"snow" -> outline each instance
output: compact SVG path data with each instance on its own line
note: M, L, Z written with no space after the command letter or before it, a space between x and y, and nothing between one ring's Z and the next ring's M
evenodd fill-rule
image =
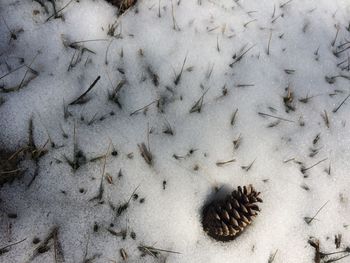
M92 262L122 262L120 249L125 249L129 262L275 262L300 263L313 262L316 250L307 243L311 236L320 240L321 252L344 251L350 244L349 172L350 136L348 131L349 101L342 103L349 93L347 51L333 55L347 45L350 5L349 1L266 1L197 0L177 1L139 0L135 6L117 18L117 9L103 0L55 0L61 18L52 17L53 11L50 1L44 1L48 12L36 1L7 0L0 3L0 88L0 148L14 152L28 144L29 119L33 119L35 145L49 150L38 162L39 172L32 184L28 185L34 175L35 163L30 160L22 161L21 168L26 170L22 178L0 188L0 248L24 239L21 243L11 246L9 251L0 255L1 262L55 262L55 248L60 247L62 256L56 257L56 262L82 262L95 256ZM253 184L264 200L260 214L241 236L229 243L217 242L205 234L201 225L201 208L211 199L224 196L238 186ZM47 252L32 256L38 246L32 243L34 236L44 240L56 225L58 231L57 244ZM156 259L150 255L143 256L138 246L151 246L172 252L161 252ZM88 101L83 104L69 105L89 88L99 75L100 79L85 97ZM81 165L76 171L68 164L77 150L82 151ZM141 155L139 148L144 142L153 158L150 166ZM117 95L118 104L108 97L118 85L124 82ZM339 234L343 235L340 248L336 249L333 238ZM127 202L129 207L118 216L118 208ZM350 254L346 252L327 257L322 261ZM98 197L102 175L103 198ZM127 231L125 238L113 234ZM232 160L236 160L221 166L216 163ZM8 213L16 213L18 218L9 218ZM288 103L288 92L292 93L293 100ZM234 148L234 141L239 138L239 147ZM112 35L108 33L111 26L116 27ZM338 262L347 262L347 257Z

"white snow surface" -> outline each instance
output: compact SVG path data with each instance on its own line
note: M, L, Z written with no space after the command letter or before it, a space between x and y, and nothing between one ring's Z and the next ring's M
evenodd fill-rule
M307 243L310 237L319 238L322 252L344 251L350 244L350 193L350 138L349 127L350 105L345 99L350 93L347 49L335 56L336 51L349 46L350 1L330 0L291 1L263 0L139 0L136 5L117 18L117 8L102 0L55 0L60 17L55 19L50 1L43 1L48 11L36 1L0 0L0 50L0 148L14 151L28 144L29 119L33 119L35 145L49 150L38 162L38 175L28 188L35 169L33 161L24 161L21 165L26 170L22 178L0 188L0 248L27 238L0 256L0 262L82 262L90 258L92 262L123 262L119 249L124 249L128 255L127 262L248 262L314 263L315 249ZM261 213L234 242L221 243L211 238L203 231L201 220L202 207L210 200L225 195L238 186L252 184L262 195ZM32 257L37 246L31 242L35 236L43 240L54 226L58 227L58 240L62 256L55 258L54 245L48 252ZM75 172L65 158L73 160L74 143L87 159ZM151 246L172 252L160 252L157 257L141 255L139 246ZM84 104L68 105L86 91L99 75L99 80L85 97L88 101ZM153 156L152 165L148 165L140 153L139 147L144 142ZM119 105L108 98L120 83L124 83L117 94ZM110 207L117 208L129 201L129 207L120 215ZM336 249L334 239L337 234L343 235L340 248ZM98 195L102 176L102 200L90 200ZM115 236L109 230L117 232L126 231L126 237ZM199 112L191 112L197 103L201 106ZM289 92L292 97L291 102L283 102ZM235 150L233 142L239 138L241 143ZM236 161L223 165L216 164L232 159ZM16 213L18 218L9 218L8 213ZM348 257L337 262L350 262ZM305 218L314 218L308 225ZM349 254L335 254L333 258ZM181 77L176 81L183 67Z

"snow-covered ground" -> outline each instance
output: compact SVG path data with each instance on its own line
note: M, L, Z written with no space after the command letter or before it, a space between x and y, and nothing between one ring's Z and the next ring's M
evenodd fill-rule
M350 262L350 192L350 138L349 127L350 105L349 92L350 2L345 0L279 0L142 0L118 18L117 9L103 0L56 0L57 18L50 1L18 0L0 0L0 149L13 152L27 146L32 130L35 147L44 153L33 160L27 156L20 164L23 174L21 178L0 188L0 262L121 262L127 253L127 262L277 262L289 263L332 262ZM217 242L204 233L201 223L202 206L210 200L223 196L238 186L253 184L264 200L260 214L241 236L229 243ZM322 253L340 252L325 257L308 243L316 244L318 239ZM148 254L145 247L160 249Z

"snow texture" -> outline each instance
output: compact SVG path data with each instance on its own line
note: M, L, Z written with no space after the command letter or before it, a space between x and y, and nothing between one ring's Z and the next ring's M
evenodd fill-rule
M349 251L321 258L321 262L349 255L350 193L350 170L349 95L349 63L348 56L350 4L347 0L274 1L268 0L141 0L121 16L117 17L117 8L102 0L56 0L56 17L51 1L17 0L0 0L0 147L12 152L28 145L29 123L32 118L35 146L49 151L36 162L28 159L21 162L21 169L25 170L22 178L0 188L0 248L25 239L0 255L0 262L123 262L121 248L128 255L127 262L268 262L301 263L318 262L313 248L308 242L310 238L319 240L322 253ZM216 242L204 233L201 223L202 206L213 198L220 198L238 186L253 184L264 200L260 214L241 236L229 243ZM53 242L49 241L47 251L35 252L54 227L58 229ZM140 245L165 250L143 255ZM76 103L72 103L96 81L91 90ZM340 248L336 249L335 236L341 234ZM39 238L41 243L34 245L33 238ZM350 262L346 257L338 262Z

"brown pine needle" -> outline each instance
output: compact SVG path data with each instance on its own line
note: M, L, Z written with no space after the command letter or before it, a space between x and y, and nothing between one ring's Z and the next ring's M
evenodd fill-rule
M143 144L138 144L138 145L141 155L144 159L148 165L152 166L153 162L153 157L149 149L145 144L146 143L141 143Z
M72 0L70 1L64 6L59 10L52 15L46 19L46 22L50 20L52 17L56 17L58 14L58 13L62 11L74 1L75 0Z
M329 202L329 200L320 207L322 208L319 208L315 215L311 218L309 217L305 217L304 219L307 224L310 224L316 217L320 212Z
M105 170L107 159L108 154L109 154L112 143L110 142L108 146L108 148L104 156L101 178L100 183L98 195L90 199L89 201L99 200L100 202L102 199L104 190L103 185L103 180L105 176Z
M330 128L330 124L328 115L326 110L324 110L324 114L321 114L322 117L324 121L327 128Z
M219 166L224 166L224 165L237 161L234 159L230 159L232 160L224 161L220 161L216 162L216 165Z
M251 49L255 47L255 44L253 45L245 51L242 53L237 57L235 59L229 66L232 68L234 64L235 64L241 60Z
M252 167L256 160L255 158L249 165L245 166L241 166L242 169L248 172Z
M278 251L278 249L272 254L271 254L268 260L268 263L273 263L275 259L276 255Z
M86 91L76 99L70 103L68 104L70 105L79 104L82 100L92 89L100 79L100 76L98 76Z
M329 158L325 158L312 165L306 168L304 167L301 168L301 172L304 173L308 170L327 160Z
M189 112L189 113L193 113L196 112L200 113L203 105L204 96L205 96L209 89L209 87L202 95L199 99L192 107Z
M259 115L264 116L265 116L277 119L284 121L291 122L295 122L292 120L287 119L280 117L276 116L261 112L258 112Z
M130 116L131 116L147 108L153 104L159 101L160 100L155 100L153 101L145 106L144 106L141 108L136 110L131 113L130 112Z
M180 72L176 77L174 81L174 84L177 85L178 85L181 79L183 72L184 68L187 58L187 53L186 55L183 62Z
M233 114L233 115L231 119L231 123L230 121L231 126L234 126L236 119L238 111L238 107Z
M168 250L161 249L150 246L144 246L142 245L138 247L138 249L146 254L150 255L154 257L157 257L157 254L160 252L164 252L178 254L182 254L179 252Z
M269 57L270 53L270 48L272 36L272 31L270 31L269 40L268 41L267 54Z
M27 65L23 64L22 65L12 70L0 77L0 81L3 77L4 78L14 72L20 69L25 66Z
M27 238L25 238L21 240L10 244L0 248L0 255L5 253L8 252L8 248L9 248L16 245L21 243L25 241Z
M333 110L333 113L336 113L340 108L346 101L350 96L350 93L340 104L340 105Z
M282 4L280 4L280 8L282 8L289 4L289 3L293 1L294 0L290 0Z

